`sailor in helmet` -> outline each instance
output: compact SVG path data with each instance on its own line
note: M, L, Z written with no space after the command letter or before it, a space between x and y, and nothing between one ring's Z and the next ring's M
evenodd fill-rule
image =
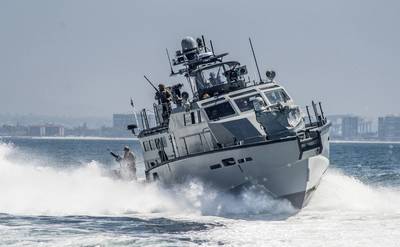
M136 159L134 154L133 154L128 146L125 146L124 149L124 154L122 160L123 167L123 171L128 178L132 179L136 179Z
M155 99L159 101L162 105L163 107L163 111L162 115L164 122L168 123L170 113L171 111L171 93L167 89L164 84L159 84L158 87L159 89L157 93L156 94Z

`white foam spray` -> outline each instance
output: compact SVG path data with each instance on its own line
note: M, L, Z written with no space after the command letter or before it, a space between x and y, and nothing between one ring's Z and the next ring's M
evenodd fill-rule
M331 210L354 212L358 212L362 211L366 212L383 213L400 213L400 192L399 188L380 187L366 184L355 178L345 175L338 170L330 169L327 174L323 177L322 181L310 203L309 209L322 211Z
M0 213L39 215L111 215L165 213L172 214L222 215L231 214L248 214L273 211L277 210L281 212L293 210L288 203L274 200L266 195L261 195L251 192L242 193L239 197L218 193L210 188L205 188L199 181L193 181L183 186L178 186L172 189L164 189L156 184L144 184L132 181L125 181L114 179L106 173L102 165L95 161L72 169L61 169L50 166L47 160L45 166L40 165L40 160L36 157L32 161L26 162L27 153L23 154L25 162L21 163L18 154L19 150L14 146L0 143Z
M34 161L26 162L27 153L23 154L25 162L21 163L18 157L19 150L12 145L0 143L0 213L21 214L66 215L107 215L165 213L178 214L221 215L294 214L294 210L287 201L275 200L268 195L257 190L244 192L238 196L220 193L196 181L171 189L164 189L156 184L143 184L131 181L117 180L105 175L104 166L95 161L72 169L62 169L49 166L48 161L44 167L40 163L40 159L35 158ZM316 211L338 210L350 211L399 212L400 198L400 192L394 189L369 186L353 178L331 169L325 176L306 210Z

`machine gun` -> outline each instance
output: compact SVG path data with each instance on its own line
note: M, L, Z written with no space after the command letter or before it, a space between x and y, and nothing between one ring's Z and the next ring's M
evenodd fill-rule
M118 163L119 162L123 159L122 158L120 155L113 153L115 152L110 151L110 155L112 155Z

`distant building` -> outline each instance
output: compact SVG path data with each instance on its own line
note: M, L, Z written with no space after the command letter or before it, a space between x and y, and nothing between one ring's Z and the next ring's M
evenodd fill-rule
M64 133L65 131L63 126L51 125L46 125L45 128L45 136L60 136L58 137L64 136Z
M378 135L379 139L386 140L399 140L400 138L400 116L386 116L384 117L379 117L378 122Z
M376 120L375 122L369 118L365 118L357 116L347 115L331 115L327 117L331 124L331 139L363 140L367 140L374 139L377 137L377 133Z
M342 118L342 137L346 139L348 139L357 138L359 133L359 117L353 116L346 116Z
M29 126L28 135L31 136L45 136L45 126L41 125L32 125L34 126Z
M45 136L64 136L64 128L63 126L55 125L31 125L33 126L29 126L28 132L28 136L36 136L40 137Z
M342 136L342 118L345 116L341 115L331 115L327 116L328 120L332 123L330 133L332 138L336 139L340 139Z

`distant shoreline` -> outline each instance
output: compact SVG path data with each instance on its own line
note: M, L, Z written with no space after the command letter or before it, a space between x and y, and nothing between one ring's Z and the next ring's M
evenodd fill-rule
M109 141L116 140L124 140L135 141L139 139L135 137L107 137L87 136L74 136L54 137L49 137L45 136L41 137L27 136L0 136L0 140L4 138L26 139L30 139L47 140L111 140Z

